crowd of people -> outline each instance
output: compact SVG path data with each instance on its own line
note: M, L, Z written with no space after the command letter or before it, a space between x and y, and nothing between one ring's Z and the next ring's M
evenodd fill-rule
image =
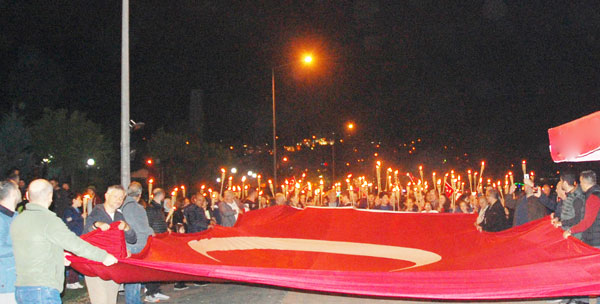
M589 245L600 248L600 191L594 171L583 171L578 175L563 171L556 186L544 185L536 186L531 179L525 178L522 188L513 184L508 187L484 187L449 197L443 192L433 189L421 192L383 191L373 193L347 190L331 189L321 197L309 196L297 191L291 194L277 193L269 196L251 187L247 193L231 191L205 193L201 191L190 196L168 197L164 189L154 188L147 201L143 199L144 189L139 182L132 182L126 189L119 185L109 186L102 199L91 186L80 194L72 192L68 183L59 184L57 180L35 179L27 185L19 176L18 170L12 170L5 181L0 182L0 265L3 270L0 274L0 303L61 303L62 288L73 289L83 288L82 279L87 289L91 303L116 303L120 285L113 281L96 277L82 276L69 266L64 251L102 263L107 266L117 263L117 259L102 249L93 246L79 238L80 235L98 229L106 232L114 222L124 232L128 254L137 254L145 247L148 238L160 233L195 233L209 229L215 225L233 227L241 213L277 205L287 205L298 208L310 206L344 207L378 210L433 213L476 213L475 227L480 231L497 232L551 215L552 223L564 230L564 237L574 236ZM156 302L170 298L161 291L159 283L128 283L123 286L126 303ZM188 288L185 282L177 282L173 289L180 290Z

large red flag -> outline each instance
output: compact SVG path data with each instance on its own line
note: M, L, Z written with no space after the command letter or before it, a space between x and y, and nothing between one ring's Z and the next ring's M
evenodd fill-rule
M560 228L553 228L548 217L499 233L478 232L474 226L475 214L434 214L400 213L339 208L307 208L301 211L290 207L272 207L243 214L234 228L218 227L195 234L162 234L150 239L147 246L141 253L130 258L121 258L118 264L108 267L76 257L72 258L73 266L86 275L95 275L120 282L166 281L236 281L329 292L376 296L440 299L517 299L597 294L600 289L600 251L586 245L574 238L564 239ZM82 237L91 243L98 244L123 257L123 234L114 229L106 232L95 231Z
M551 157L556 162L572 162L595 161L600 160L600 125L600 111L599 111L548 130Z

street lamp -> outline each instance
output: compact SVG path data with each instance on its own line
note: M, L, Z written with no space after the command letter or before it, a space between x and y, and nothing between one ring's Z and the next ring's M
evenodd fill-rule
M275 185L278 185L277 180L277 147L276 140L277 142L276 129L276 105L275 82L275 68L278 68L290 65L291 63L286 64L275 67L272 67L272 116L273 134L272 133L273 140L273 181ZM311 54L303 54L301 61L304 65L310 65L313 63L314 59Z
M90 173L89 172L91 167L95 166L95 160L92 158L88 158L86 162L86 184L89 184L89 177Z

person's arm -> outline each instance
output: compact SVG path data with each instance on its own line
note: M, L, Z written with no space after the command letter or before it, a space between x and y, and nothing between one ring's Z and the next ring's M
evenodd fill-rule
M74 215L72 208L68 208L64 210L62 217L62 218L63 221L72 232L78 223Z
M588 229L592 225L595 220L600 209L600 198L592 194L585 202L585 210L583 219L577 224L570 229L570 233L574 234L575 233L579 233L584 231Z
M97 222L104 222L105 220L101 218L102 216L101 212L97 209L99 208L94 208L91 213L87 217L83 232L83 234L88 233L98 228L95 224Z
M103 262L109 255L106 251L94 246L83 240L69 230L65 224L59 218L53 218L47 225L45 232L46 238L51 242L59 246L65 250L73 253L76 255L98 262Z
M9 244L10 226L8 225L0 224L0 258L4 258L13 255L13 252L12 245Z
M123 215L120 211L115 214L115 222L120 221L118 222L122 222L119 225L119 229L124 231L124 234L126 242L130 244L135 244L137 241L136 233L135 232L125 220Z
M540 197L536 192L536 195L534 196L538 197L539 202L544 206L552 211L556 211L557 203L557 202L551 199L547 196L545 194L541 193L541 190L539 190L540 194L539 193Z

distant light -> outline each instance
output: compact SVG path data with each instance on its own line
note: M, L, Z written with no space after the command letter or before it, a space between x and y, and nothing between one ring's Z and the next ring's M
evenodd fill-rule
M312 55L308 54L303 57L303 62L306 64L311 64L313 62L313 58Z
M352 123L348 123L347 128L351 130L354 128L354 124Z
M248 171L247 175L250 176L252 176L253 175L253 171Z
M287 156L286 156L285 157L284 156L282 160L284 161L282 162L287 162L289 160Z
M219 183L221 182L221 178L220 177L216 179L216 182Z
M232 174L236 174L237 172L237 168L232 168L231 171Z
M255 173L253 173L252 176L253 178L257 178L258 175Z
M95 160L92 158L91 158L87 160L87 165L90 166L94 166L95 164Z
M153 160L151 159L147 159L146 162L148 165L152 165L153 164Z

